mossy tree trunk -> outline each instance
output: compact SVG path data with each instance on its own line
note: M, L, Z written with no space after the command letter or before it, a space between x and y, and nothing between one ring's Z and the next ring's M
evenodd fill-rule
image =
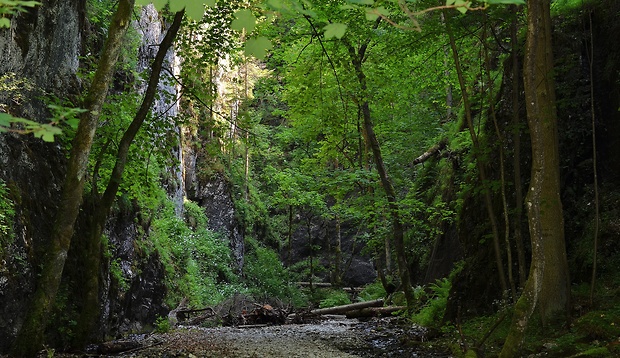
M515 357L523 340L528 323L537 306L544 326L555 315L566 312L570 297L568 268L564 238L564 227L560 194L560 182L557 119L553 73L553 60L551 42L550 0L528 0L528 23L524 67L525 100L532 147L532 166L530 186L526 201L532 247L532 262L528 279L523 292L515 307L512 326L501 353L500 357Z
M184 10L176 13L173 21L160 45L153 63L146 91L140 107L134 118L121 139L117 152L115 165L105 191L101 198L95 206L93 218L89 218L89 230L82 239L86 240L85 251L78 255L84 262L83 266L85 269L83 286L84 300L79 319L73 344L76 348L81 348L88 342L94 326L99 318L99 274L101 262L101 239L107 218L121 183L130 147L134 139L151 110L156 94L166 54L172 45L181 25L184 14Z
M33 356L43 347L44 333L59 286L76 220L81 203L89 156L102 107L107 94L124 36L130 23L135 0L120 0L110 25L108 36L83 107L88 110L81 116L77 131L73 140L59 206L47 250L42 260L42 265L36 288L24 321L12 348L12 355L23 357Z

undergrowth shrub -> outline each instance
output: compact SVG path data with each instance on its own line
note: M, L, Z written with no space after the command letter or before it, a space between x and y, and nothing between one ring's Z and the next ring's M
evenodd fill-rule
M236 291L242 289L232 267L233 263L230 249L227 242L221 238L219 234L209 230L205 226L197 225L193 230L186 222L175 216L173 204L166 204L153 221L150 238L159 254L166 271L166 284L168 291L167 304L174 306L184 297L188 298L191 305L199 307L216 304ZM185 205L190 207L190 213L195 219L194 223L206 223L207 219L203 211L191 205Z
M275 298L291 304L296 307L305 306L308 300L294 283L293 276L289 270L284 267L278 257L277 253L270 249L263 246L253 238L247 238L247 248L244 271L246 277L251 278L247 283L250 293L257 297L264 298Z
M430 295L428 302L420 311L411 317L414 322L426 327L436 327L441 324L444 315L451 286L451 281L447 278L446 278L436 280L436 282L429 285Z
M351 303L348 293L342 290L329 290L327 296L319 302L319 307L322 308L332 307L349 304Z
M358 300L363 301L370 301L385 298L387 294L381 282L375 282L365 286L363 290L358 294Z

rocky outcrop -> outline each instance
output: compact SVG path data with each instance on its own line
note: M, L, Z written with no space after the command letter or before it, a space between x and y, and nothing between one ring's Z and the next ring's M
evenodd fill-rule
M224 239L228 240L231 248L235 265L238 272L242 270L244 259L244 238L243 233L235 214L235 207L232 194L232 185L223 174L219 173L213 175L208 178L199 178L196 174L196 156L186 152L185 180L187 191L187 198L198 203L205 211L208 221L208 225L209 229L220 233Z
M6 183L9 190L9 198L14 203L15 213L12 240L2 241L4 255L0 260L0 352L5 352L22 323L28 300L34 289L34 280L41 255L45 249L45 243L51 229L61 183L64 173L65 158L58 143L50 144L28 136L1 134L0 139L0 178ZM45 121L49 116L45 104L38 97L45 94L66 97L78 91L79 83L76 74L81 43L82 1L42 1L42 5L13 18L9 29L0 29L0 76L5 84L16 85L16 89L0 91L0 103L4 104L2 110L20 116L39 121Z

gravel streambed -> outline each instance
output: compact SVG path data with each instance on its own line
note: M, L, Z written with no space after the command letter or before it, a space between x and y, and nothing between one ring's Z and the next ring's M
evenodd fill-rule
M180 328L168 333L160 334L137 335L127 338L136 342L136 348L113 356L120 357L193 357L238 358L261 357L300 358L401 357L452 357L440 351L430 351L414 342L424 341L426 333L423 328L398 325L391 319L374 319L365 322L333 316L319 322L308 324L295 324L246 328L224 327L211 328L191 327Z

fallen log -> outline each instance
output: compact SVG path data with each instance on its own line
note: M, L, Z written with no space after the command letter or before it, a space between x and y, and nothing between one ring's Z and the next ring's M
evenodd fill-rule
M372 307L381 307L384 303L384 299L379 299L377 300L360 302L356 303L339 306L331 307L329 308L315 309L309 312L314 315L335 314L344 314L349 311L358 310L365 308Z
M315 282L297 282L297 285L301 287L309 287L313 286L314 287L318 287L325 288L332 287L331 283Z
M355 318L378 317L385 317L390 315L395 312L406 310L407 306L390 306L386 307L370 307L346 312L346 318Z

